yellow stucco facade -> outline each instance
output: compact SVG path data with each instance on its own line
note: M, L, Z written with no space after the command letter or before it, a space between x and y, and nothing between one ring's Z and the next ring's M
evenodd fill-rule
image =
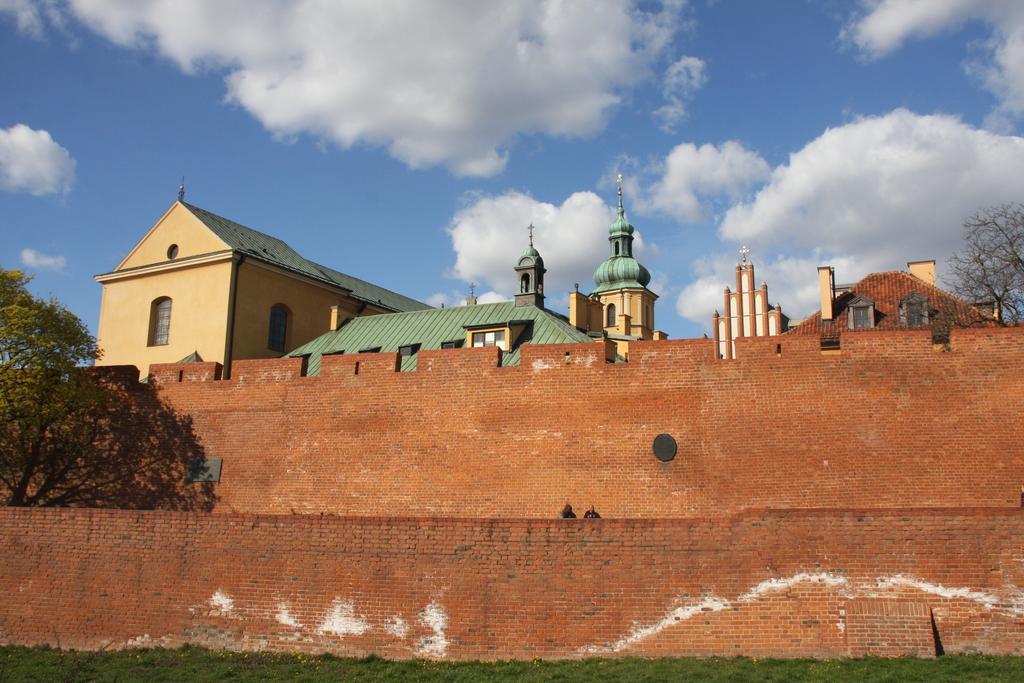
M276 305L283 305L289 312L285 348L289 351L314 339L330 329L332 306L338 306L341 319L384 312L383 309L364 305L346 296L344 291L312 284L306 279L260 261L245 260L238 267L234 332L233 359L276 357L284 355L268 348L270 316L271 308Z
M332 307L336 307L340 321L390 310L353 297L349 291L233 248L202 222L183 202L175 202L113 271L95 277L103 285L97 339L102 355L97 365L135 365L145 377L151 364L176 362L196 352L203 360L221 363L227 376L233 359L278 357L326 332L331 327ZM271 308L277 306L287 312L282 350L271 349ZM161 319L156 304L170 299L168 319Z

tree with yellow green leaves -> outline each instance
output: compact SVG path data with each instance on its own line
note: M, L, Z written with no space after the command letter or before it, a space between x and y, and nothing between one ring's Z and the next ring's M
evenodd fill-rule
M21 271L0 269L0 504L15 506L85 506L139 508L210 509L213 490L185 482L189 465L204 455L187 418L176 415L139 383L109 382L88 367L99 355L95 340L81 320L56 300L36 298L26 289L31 278Z

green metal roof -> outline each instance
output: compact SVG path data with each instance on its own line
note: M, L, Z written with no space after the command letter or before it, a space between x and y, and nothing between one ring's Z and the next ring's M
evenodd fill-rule
M309 355L307 374L314 375L319 373L321 355L358 353L362 349L380 347L382 352L396 352L402 346L420 344L420 350L440 349L443 342L465 340L467 327L486 325L502 326L514 321L532 321L532 336L527 343L546 344L592 342L590 337L570 324L567 319L548 310L532 306L515 306L514 302L471 305L451 308L366 316L353 319L336 331L329 332L289 353L291 357ZM501 365L519 365L520 348L517 340L509 340L515 346L502 355ZM402 370L415 369L417 354L403 359Z
M182 202L201 222L234 250L334 286L350 290L354 298L395 311L429 310L430 306L405 296L308 260L281 240L237 223L190 204Z

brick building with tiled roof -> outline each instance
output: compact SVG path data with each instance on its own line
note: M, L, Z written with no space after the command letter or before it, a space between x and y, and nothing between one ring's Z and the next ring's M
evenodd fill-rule
M892 271L871 273L852 285L835 285L834 268L827 266L818 268L822 308L807 318L792 326L786 334L799 335L814 335L826 340L838 340L843 334L863 330L931 329L935 341L946 341L950 328L992 324L991 317L979 308L935 286L935 261L908 262L909 271Z

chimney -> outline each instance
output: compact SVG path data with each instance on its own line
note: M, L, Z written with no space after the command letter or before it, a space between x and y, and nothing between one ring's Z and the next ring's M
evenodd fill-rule
M927 260L908 262L907 264L910 274L928 284L934 286L936 282L936 262L933 258L932 260Z
M821 309L821 319L831 321L834 315L833 306L835 295L834 269L830 266L821 266L817 268L818 273Z
M579 329L590 332L588 298L577 290L569 293L569 320L572 325Z

